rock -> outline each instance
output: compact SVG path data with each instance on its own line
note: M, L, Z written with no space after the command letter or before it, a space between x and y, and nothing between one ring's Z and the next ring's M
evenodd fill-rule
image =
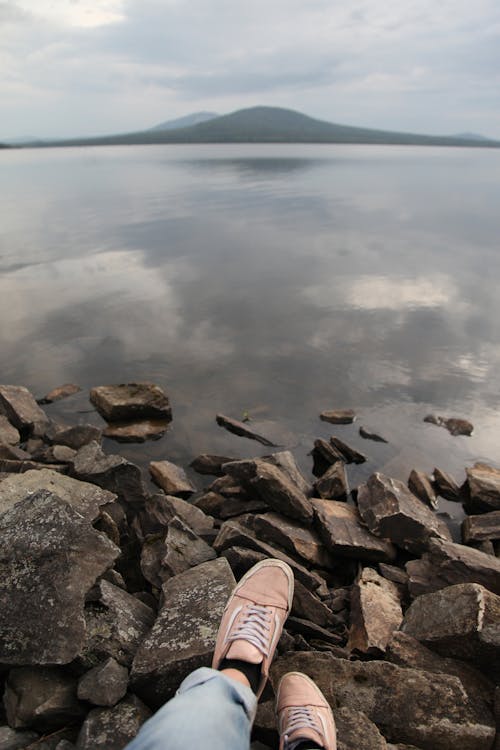
M356 417L354 410L350 409L338 409L336 410L329 410L321 412L320 419L329 423L336 424L349 424L353 423Z
M315 477L322 477L327 470L338 462L344 462L344 457L342 453L330 443L322 439L316 439L311 454L313 458L313 473Z
M223 464L237 460L233 458L211 454L202 454L194 458L190 465L197 473L204 475L222 476L224 472L222 468Z
M45 395L38 403L43 404L49 404L54 402L68 397L77 393L83 389L81 387L75 384L69 383L55 388Z
M344 442L337 437L331 435L330 440L330 445L342 454L346 463L348 464L352 463L359 464L366 462L366 457L361 453Z
M32 458L29 453L13 445L4 442L0 442L0 459L5 459L20 462L24 461L28 461Z
M219 494L225 497L236 498L240 500L248 500L248 494L241 484L239 484L237 480L226 474L222 476L217 478L209 485L208 490Z
M500 560L473 548L456 543L433 540L429 546L428 552L424 554L420 560L411 560L405 565L409 578L409 590L412 597L437 591L447 586L460 583L475 583L479 584L500 596Z
M162 566L162 562L165 556L166 552L165 540L164 535L157 535L155 536L149 536L144 542L141 549L140 567L144 578L156 588L160 590L164 579L162 576L165 572Z
M304 495L309 496L312 494L312 488L309 482L306 481L299 468L291 451L280 451L264 457L264 460L276 466L285 474L289 477L293 484L295 484Z
M153 624L155 615L151 609L129 593L105 580L101 580L89 595L85 610L86 633L84 646L80 651L80 662L88 669L111 657L120 664L129 667L139 645Z
M0 474L20 474L34 470L49 469L59 473L64 473L68 471L67 467L57 464L49 464L27 460L18 460L0 459Z
M224 469L230 476L243 483L250 491L254 490L259 496L264 501L274 510L286 516L306 522L312 521L313 512L310 501L298 487L290 479L286 474L277 467L258 459L253 460L239 461L224 464Z
M388 443L388 441L370 428L367 428L363 426L360 426L359 431L360 436L367 439L371 440L375 442Z
M0 413L0 443L13 446L19 444L21 437L19 431L11 424L6 416Z
M155 483L159 485L167 494L180 496L184 498L190 497L196 490L194 486L188 479L182 468L166 460L151 462L149 466L150 473Z
M46 431L45 437L48 442L53 445L64 445L77 451L84 446L94 442L92 441L100 442L102 434L100 429L90 424L80 424L68 427L52 427Z
M168 429L170 422L169 420L156 420L151 419L131 422L115 422L111 423L104 429L103 434L106 437L124 443L142 443L149 439L156 440L162 437Z
M476 463L473 468L466 469L469 496L466 500L465 505L467 513L482 513L496 510L500 510L500 470L483 463Z
M9 725L15 729L32 728L42 731L50 731L81 720L85 714L84 708L77 698L75 678L65 673L62 669L54 668L17 667L10 670L6 683L4 698L4 704Z
M453 676L400 667L380 661L354 662L337 658L327 653L307 652L298 652L281 657L275 661L271 669L271 678L274 689L284 673L290 671L303 672L314 680L331 705L338 708L347 708L364 713L371 722L375 723L389 742L413 744L424 750L480 750L491 747L494 736L494 724L491 712L481 711L468 701L459 679Z
M414 469L410 474L408 481L408 486L410 491L421 500L433 509L437 509L437 498L434 489L430 480L426 474Z
M92 484L74 479L47 468L37 470L31 470L21 474L14 474L0 477L0 514L11 508L28 496L40 490L46 490L56 495L84 517L87 521L92 522L99 516L100 507L115 500L115 495Z
M329 645L334 645L341 644L344 640L341 636L326 629L309 620L302 619L295 616L289 616L287 620L287 628L290 632L300 634L305 637L309 642L312 639L318 639Z
M371 476L366 484L359 485L358 494L358 506L361 516L372 533L390 540L399 547L418 554L424 551L433 537L451 541L451 535L444 522L407 489L403 483L378 473Z
M94 705L110 707L116 705L126 694L128 682L128 670L110 657L105 661L87 672L79 679L77 690L78 699L88 701Z
M0 642L0 663L29 665L66 664L75 658L83 645L85 634L85 623L83 609L85 595L99 576L112 566L121 551L105 537L93 529L82 515L54 494L45 489L27 496L0 516L0 630L3 636Z
M357 509L343 502L318 499L311 499L315 514L315 522L321 538L330 552L335 555L345 556L373 562L393 560L396 556L396 548L388 541L377 537L372 534L363 526Z
M268 505L260 499L248 500L244 500L236 498L228 498L216 492L209 491L197 498L194 504L196 507L208 514L224 520L235 516L239 516L248 513L258 513L268 510Z
M500 597L477 584L465 583L447 587L433 593L420 596L411 605L405 615L401 630L442 655L466 660L481 665L487 673L492 669L500 676Z
M221 414L217 414L216 421L218 425L223 427L233 434L255 440L260 443L267 446L274 446L273 442L253 431L245 424Z
M460 488L453 478L447 473L438 468L434 468L433 475L435 484L437 488L437 494L448 500L461 502L462 498Z
M279 514L273 512L255 516L251 524L259 539L270 544L277 544L285 550L297 555L310 564L320 567L330 568L333 564L331 556L326 550L316 531L306 527Z
M379 571L382 576L387 579L402 586L406 587L408 583L408 575L405 571L395 566L383 563L379 563Z
M131 679L135 692L156 709L173 696L180 683L188 673L201 666L209 666L223 609L236 583L226 559L217 559L198 566L166 581L163 586L162 606L152 630L139 647L133 663Z
M96 441L80 449L75 457L73 467L73 474L79 479L93 483L116 494L124 503L134 509L143 508L145 497L145 489L139 467L118 455L105 455Z
M345 707L334 710L334 716L336 728L337 742L337 750L384 750L388 747L384 738L374 723L370 721L364 713Z
M345 499L349 493L349 487L345 467L343 462L337 462L326 471L314 484L314 489L317 495L322 498L337 500Z
M254 565L267 557L264 553L238 546L232 546L221 551L221 556L226 558L236 579L238 580ZM296 580L294 584L298 584Z
M350 650L369 655L378 656L383 655L393 634L399 627L403 619L403 615L397 587L394 583L382 577L374 570L368 567L363 569L357 581L353 586L351 594L351 623L348 646Z
M472 424L468 420L457 418L447 418L430 414L425 417L423 421L440 426L445 427L453 436L462 435L470 436L474 429Z
M31 746L38 738L38 734L30 731L17 731L7 726L0 726L0 750L22 750Z
M199 536L203 538L212 534L214 523L213 518L194 505L178 497L158 493L146 499L144 510L141 514L141 524L143 535L156 534L167 529L169 524L176 515Z
M292 610L292 614L301 619L305 619L311 621L324 628L327 628L335 624L335 617L332 611L314 594L299 581L297 580L295 584Z
M5 415L11 424L21 432L23 438L33 435L38 436L45 430L49 423L49 419L45 413L40 407L31 393L28 389L22 386L6 385L0 385L0 409Z
M481 542L487 540L500 540L500 510L494 511L476 516L469 516L465 518L462 524L462 535L464 543L468 544L472 542Z
M174 576L200 564L214 559L217 555L213 549L190 529L179 517L175 516L169 524L167 535L165 540L166 554L162 562L162 566L168 575Z
M151 383L143 382L104 386L92 388L90 392L90 400L102 417L108 422L118 422L137 421L145 419L157 419L171 421L172 414L168 398L162 389L157 385Z
M137 734L141 726L151 715L151 711L134 695L130 695L112 708L97 708L90 711L81 728L76 745L77 750L122 750Z

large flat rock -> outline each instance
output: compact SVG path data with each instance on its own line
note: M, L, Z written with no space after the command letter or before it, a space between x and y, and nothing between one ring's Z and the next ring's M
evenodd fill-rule
M168 397L158 385L146 382L131 383L100 386L90 389L90 400L104 419L109 422L126 422L134 420L153 419L171 420L172 414Z

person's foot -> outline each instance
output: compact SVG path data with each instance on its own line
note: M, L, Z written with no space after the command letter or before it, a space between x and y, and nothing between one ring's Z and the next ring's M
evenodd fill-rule
M258 563L247 572L237 584L225 608L219 629L212 664L213 669L222 669L235 663L249 664L255 671L255 665L260 665L255 693L260 697L268 677L271 662L286 619L291 609L294 587L293 572L287 564L275 559L267 559Z
M304 674L297 672L291 672L284 675L279 684L276 699L276 712L278 720L278 728L280 736L280 750L293 750L300 747L309 748L317 747L326 750L336 750L336 735L334 718L329 705L322 693L312 680Z

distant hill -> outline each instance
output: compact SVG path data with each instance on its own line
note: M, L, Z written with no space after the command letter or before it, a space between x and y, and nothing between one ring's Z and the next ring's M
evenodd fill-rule
M35 145L46 146L96 145L152 144L171 143L343 143L360 144L384 144L489 147L500 147L500 141L486 140L479 141L473 138L446 136L433 136L399 132L386 131L342 125L315 119L293 110L259 106L234 112L186 127L164 130L155 129L146 131L90 138L79 138L48 142Z
M464 132L464 133L455 134L454 137L460 138L464 138L472 140L483 141L487 141L488 139L484 136L480 134L472 133L468 132Z
M150 129L152 131L163 131L192 126L221 116L216 113L208 112L197 112L189 115L164 122L157 125Z

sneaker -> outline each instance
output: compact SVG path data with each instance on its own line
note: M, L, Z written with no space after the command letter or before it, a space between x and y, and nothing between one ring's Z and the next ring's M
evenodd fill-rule
M326 750L336 750L336 734L334 718L329 705L322 693L312 680L304 674L297 672L286 673L281 680L278 689L276 699L276 709L280 739L280 750L293 750L299 743L309 741Z
M249 570L237 584L225 608L220 625L213 657L212 668L218 669L223 659L233 659L261 665L261 677L256 697L261 695L269 674L269 668L286 619L291 609L294 587L293 572L287 564L275 559L267 559L258 563Z

